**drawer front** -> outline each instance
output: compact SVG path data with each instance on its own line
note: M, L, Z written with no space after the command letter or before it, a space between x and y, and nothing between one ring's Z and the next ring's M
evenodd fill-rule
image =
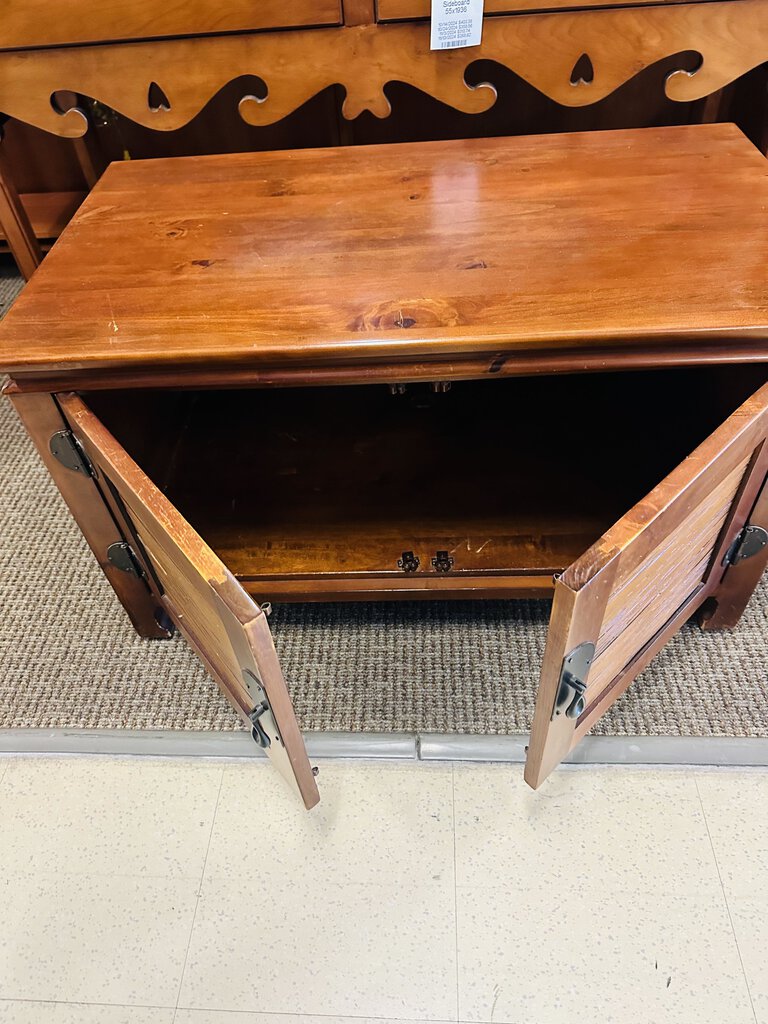
M173 623L186 638L216 682L249 727L255 739L309 810L319 801L319 794L263 610L250 598L221 561L126 452L78 395L59 395L63 415L95 471L96 481L122 530L129 547L127 566L138 563L144 576L158 596ZM126 559L125 550L112 557Z
M661 483L557 579L526 767L526 780L535 789L632 682L667 641L738 566L728 562L746 524L764 528L766 523L755 523L752 517L762 506L759 500L768 472L768 384L762 387Z
M610 0L578 0L578 2L562 2L562 0L486 0L484 10L486 15L497 15L538 12L553 10L561 11L611 7L617 6ZM429 18L431 7L430 0L377 0L377 20L382 21L397 21ZM658 7L658 0L633 0L632 7L650 4ZM683 3L687 0L666 0L666 3Z
M175 1L169 4L159 4L145 0L117 0L103 4L88 0L68 0L51 15L50 5L42 0L5 0L0 21L0 50L101 42L223 33L256 30L333 25L341 23L341 0L229 0L225 3L214 0Z

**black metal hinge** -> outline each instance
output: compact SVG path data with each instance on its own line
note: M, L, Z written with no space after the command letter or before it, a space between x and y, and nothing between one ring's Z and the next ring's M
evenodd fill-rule
M61 430L52 435L49 442L49 448L52 454L62 465L71 470L87 476L93 476L93 468L83 449L73 434L71 430Z
M107 547L107 558L110 563L120 570L138 577L142 578L144 574L139 561L133 550L127 542L115 542Z
M563 715L570 719L578 719L585 709L586 703L585 697L587 678L595 653L595 643L585 642L576 647L565 657L562 665L556 698L551 718Z
M760 553L768 544L768 531L758 526L746 526L737 536L728 549L723 560L723 565L732 565L748 559Z

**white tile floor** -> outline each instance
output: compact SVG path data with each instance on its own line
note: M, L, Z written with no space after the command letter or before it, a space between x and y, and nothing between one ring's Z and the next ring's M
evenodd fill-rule
M521 766L441 765L401 762L325 762L321 766L322 805L306 815L265 763L101 758L0 758L0 1024L333 1024L344 1018L371 1021L466 1021L541 1024L768 1024L768 770L561 769L536 795L523 785Z

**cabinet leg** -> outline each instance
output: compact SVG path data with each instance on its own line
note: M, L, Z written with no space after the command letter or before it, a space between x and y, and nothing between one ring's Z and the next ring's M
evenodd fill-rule
M110 545L124 540L94 478L64 467L51 453L49 446L51 435L67 429L67 425L52 394L47 393L27 394L16 392L12 384L6 390L39 453L102 569L124 607L136 630L141 636L149 638L167 638L170 634L156 619L160 604L144 580L121 570L108 561L107 550Z
M28 280L42 261L42 252L27 214L21 201L0 148L0 228L23 277Z

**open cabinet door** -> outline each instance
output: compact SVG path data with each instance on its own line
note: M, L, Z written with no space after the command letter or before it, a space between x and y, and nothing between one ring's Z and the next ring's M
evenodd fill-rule
M741 541L747 536L745 527L768 473L768 384L743 405L661 483L556 579L554 598L525 771L526 782L536 789L644 668L665 643L706 600L716 594L725 574L747 553ZM761 547L765 531L752 526L750 547Z
M59 395L61 411L95 471L96 480L129 542L113 555L130 570L135 560L173 623L187 639L221 689L248 725L254 738L309 809L319 801L318 791L263 609L253 601L221 561L125 451L78 395Z

